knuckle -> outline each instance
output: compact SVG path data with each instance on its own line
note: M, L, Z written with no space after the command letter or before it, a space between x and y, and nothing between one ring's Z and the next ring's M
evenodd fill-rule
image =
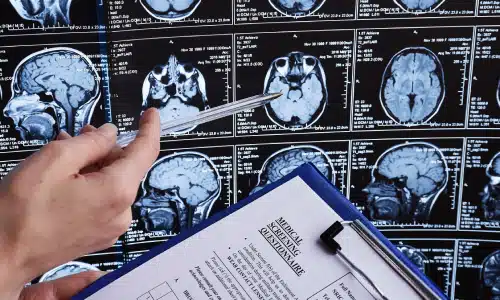
M89 131L91 132L87 132L83 133L88 139L90 143L94 146L99 149L103 149L108 148L108 146L110 142L109 138L104 135L98 131Z

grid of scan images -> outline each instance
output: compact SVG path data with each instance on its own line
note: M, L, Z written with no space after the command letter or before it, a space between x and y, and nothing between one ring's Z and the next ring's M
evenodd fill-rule
M114 246L49 270L28 284L47 281L87 270L114 270L137 258L161 243L205 221L294 170L303 163L311 163L404 254L451 299L500 299L500 25L500 1L478 0L133 0L6 0L0 2L0 178L6 176L20 162L56 137L62 129L75 137L86 124L114 123L122 134L134 131L144 110L155 106L165 121L181 118L258 94L279 92L283 95L267 105L161 136L161 153L141 183L132 210L133 224Z

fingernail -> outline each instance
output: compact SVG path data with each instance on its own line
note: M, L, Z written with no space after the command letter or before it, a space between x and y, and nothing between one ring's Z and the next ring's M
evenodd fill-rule
M110 123L105 123L107 124L102 125L98 130L104 135L111 138L116 136L118 131L116 126L114 124Z

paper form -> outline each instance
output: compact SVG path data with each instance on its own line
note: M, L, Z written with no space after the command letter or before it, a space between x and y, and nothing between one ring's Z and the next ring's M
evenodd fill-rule
M265 299L288 300L378 299L376 293L364 281L324 248L319 239L320 234L336 221L342 219L298 177L287 182L263 196L157 256L90 296L89 300L119 299L128 300L187 300L196 299L219 300L223 299L238 300L256 300ZM346 228L337 238L343 252L361 268L379 287L389 299L421 299L359 236Z

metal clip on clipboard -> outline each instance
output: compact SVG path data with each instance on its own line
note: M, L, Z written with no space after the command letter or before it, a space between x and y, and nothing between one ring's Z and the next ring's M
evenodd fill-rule
M398 259L390 249L385 245L359 220L352 221L336 222L323 233L321 234L320 238L334 254L338 256L348 267L357 273L367 281L370 285L379 295L381 299L388 300L381 289L359 268L341 251L341 246L335 241L335 237L344 229L344 225L346 225L353 229L373 250L404 279L409 283L422 298L427 300L442 299L432 290L415 274L403 262Z

